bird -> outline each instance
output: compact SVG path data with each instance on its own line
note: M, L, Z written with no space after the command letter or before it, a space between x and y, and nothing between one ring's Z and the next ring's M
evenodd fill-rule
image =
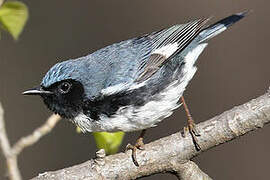
M136 155L136 149L144 149L143 137L147 129L155 126L164 119L170 116L174 110L183 105L187 114L188 124L185 130L191 133L196 149L200 151L200 147L196 137L200 135L196 129L195 123L185 102L183 94L187 86L197 70L195 63L200 55L209 43L208 40L224 31L233 24L246 16L247 11L239 13L233 14L212 24L207 25L210 18L202 18L191 21L184 24L179 24L154 32L119 42L105 47L85 56L60 62L51 67L42 80L39 86L22 93L25 95L40 95L46 105L50 110L64 118L71 120L74 123L84 132L111 132L122 131L127 132L142 131L135 145L128 145L127 148L132 150L132 156L134 163L138 166Z

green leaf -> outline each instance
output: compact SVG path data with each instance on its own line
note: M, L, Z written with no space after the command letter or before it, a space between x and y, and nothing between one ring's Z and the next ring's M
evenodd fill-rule
M9 2L5 2L0 8L0 21L5 29L12 35L14 39L18 39L18 38L24 27L28 18L28 9L26 5L24 3L16 1L7 1Z
M93 135L96 142L97 147L100 149L104 149L107 155L108 154L114 154L118 151L120 146L122 143L123 138L125 133L120 131L118 132L111 133L105 132L94 132Z
M81 133L82 132L80 128L81 127L76 126L76 131L77 133Z

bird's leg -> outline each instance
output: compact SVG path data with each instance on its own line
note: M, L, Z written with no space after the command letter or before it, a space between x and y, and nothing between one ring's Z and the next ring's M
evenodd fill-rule
M184 137L188 131L191 134L193 142L197 151L201 150L200 145L199 147L198 141L196 137L200 135L196 128L196 125L191 115L187 105L183 96L181 98L182 103L186 113L188 120L188 126L184 128Z
M136 153L137 149L142 150L144 150L144 147L143 138L146 132L145 128L144 130L141 131L140 135L137 140L135 144L135 145L128 144L126 147L126 151L128 150L132 150L132 157L133 161L136 166L139 166L136 156Z

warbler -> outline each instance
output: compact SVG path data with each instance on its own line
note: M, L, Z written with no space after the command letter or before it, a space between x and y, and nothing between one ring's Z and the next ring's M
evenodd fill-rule
M137 148L143 148L143 137L146 129L156 126L157 123L170 116L176 108L183 104L188 116L188 129L194 139L199 135L196 131L195 124L191 117L183 96L186 87L194 75L196 71L195 63L199 56L206 47L209 39L217 35L245 16L247 12L242 12L227 17L211 25L206 25L209 19L205 18L194 20L184 24L180 24L138 37L116 43L103 48L92 53L86 56L57 63L49 70L38 87L23 92L24 95L40 95L49 109L63 117L69 119L78 126L84 132L92 132L105 131L109 132L120 131L128 132L142 130L142 132L134 147L130 145L127 147L133 150L133 159L136 165L138 165L135 152ZM196 149L200 148L195 140Z

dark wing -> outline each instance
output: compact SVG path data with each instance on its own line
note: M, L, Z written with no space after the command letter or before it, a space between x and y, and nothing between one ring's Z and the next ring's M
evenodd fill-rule
M162 30L156 33L149 35L150 40L152 45L152 51L149 58L141 64L140 69L144 69L143 70L135 81L139 83L144 81L151 77L154 73L158 71L160 67L176 54L185 48L197 35L209 19L200 19L198 20L192 21L186 24L182 24L173 26L167 29Z

